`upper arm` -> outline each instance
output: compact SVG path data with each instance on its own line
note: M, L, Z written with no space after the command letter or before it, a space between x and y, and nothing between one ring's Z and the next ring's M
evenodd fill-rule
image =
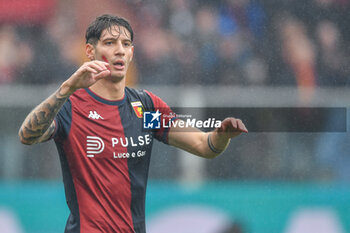
M173 112L171 109L161 98L146 90L145 91L150 98L152 105L152 109L151 107L150 111L157 111L157 110L162 113L162 118L161 122L164 123L164 125L168 125L169 121L171 121L173 118L169 116L172 116ZM166 144L169 144L168 139L169 129L168 127L164 127L163 128L163 124L161 124L161 128L154 130L154 136L157 140L162 142ZM166 117L163 116L168 116Z

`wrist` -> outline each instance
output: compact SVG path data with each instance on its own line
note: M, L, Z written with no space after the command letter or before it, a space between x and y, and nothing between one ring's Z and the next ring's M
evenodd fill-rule
M221 139L219 140L230 141L231 138L228 133L225 132L220 130L221 129L216 128L213 132L212 130L212 134L215 135L213 136Z
M211 134L208 134L208 145L211 151L217 154L219 154L223 152L223 150L216 148L213 144L211 138Z
M69 96L74 93L77 89L73 88L68 82L69 81L65 81L60 87L59 94L63 96Z
M223 139L223 136L218 134L218 133L214 131L214 132L208 134L208 145L211 151L217 154L221 154L227 147L230 141L230 138L224 137Z

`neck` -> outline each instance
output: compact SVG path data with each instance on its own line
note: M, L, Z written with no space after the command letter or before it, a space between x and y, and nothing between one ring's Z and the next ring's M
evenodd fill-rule
M123 79L117 82L110 82L112 81L106 79L102 79L95 83L94 85L90 86L90 89L98 95L108 100L109 100L113 101L122 99L124 97L125 79L124 77Z

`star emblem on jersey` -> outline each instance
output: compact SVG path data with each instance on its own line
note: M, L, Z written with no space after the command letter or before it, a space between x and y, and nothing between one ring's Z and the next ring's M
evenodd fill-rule
M161 114L158 109L157 111L148 112L144 112L144 118L143 125L145 129L160 129L161 124L161 120L160 119Z
M90 111L89 114L88 118L95 119L93 120L103 119L101 120L105 119L95 111Z
M137 102L131 102L131 104L137 117L140 118L144 117L143 116L143 106L141 102L139 101L135 101Z

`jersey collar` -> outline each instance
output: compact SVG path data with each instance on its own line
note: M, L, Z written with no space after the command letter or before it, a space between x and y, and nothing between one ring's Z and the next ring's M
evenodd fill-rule
M119 106L123 104L126 100L126 95L124 91L124 97L120 100L113 101L109 100L106 99L100 96L99 96L88 88L85 88L86 92L92 97L96 100L100 102L108 105L112 105Z

